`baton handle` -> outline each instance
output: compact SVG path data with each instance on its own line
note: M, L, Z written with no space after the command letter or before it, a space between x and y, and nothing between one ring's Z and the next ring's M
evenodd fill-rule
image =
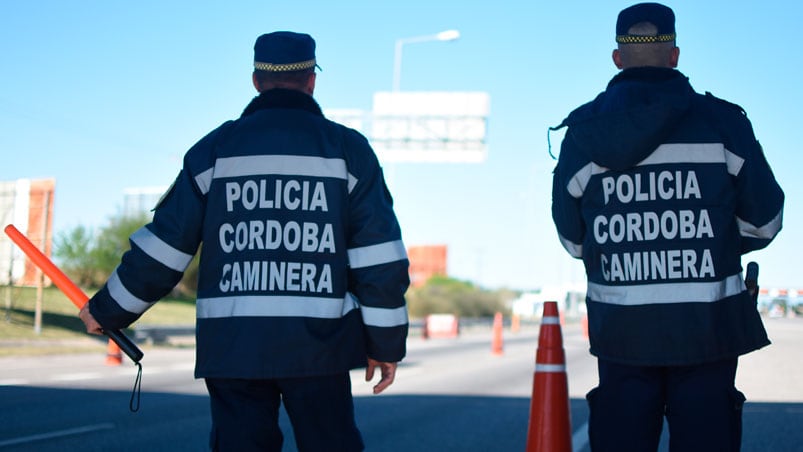
M135 363L138 363L143 358L144 354L124 333L119 330L103 330L103 333L116 343L121 350Z
M3 229L11 239L43 273L47 275L53 282L72 302L77 308L82 309L89 299L87 295L76 285L45 255L23 234L14 226L14 225L10 224ZM138 363L144 355L142 351L127 337L119 330L108 331L103 330L104 334L117 344L120 348L133 362Z
M759 267L757 263L752 261L747 264L746 270L745 281L746 287L750 295L757 301L759 289L758 282Z

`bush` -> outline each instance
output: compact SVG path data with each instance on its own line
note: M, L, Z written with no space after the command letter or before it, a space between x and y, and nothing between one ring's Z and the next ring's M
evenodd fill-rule
M469 282L441 276L435 276L427 281L426 285L416 288L410 288L407 293L408 309L411 317L420 318L430 314L448 313L463 317L491 317L497 312L509 314L508 302L517 296L514 292L504 290L490 291L482 289Z

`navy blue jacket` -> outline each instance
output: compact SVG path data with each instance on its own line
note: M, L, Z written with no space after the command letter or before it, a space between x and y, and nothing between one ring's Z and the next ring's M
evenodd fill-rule
M127 327L176 285L201 244L197 297L197 377L236 378L273 378L327 375L366 365L366 357L395 363L404 357L408 320L404 294L409 284L408 261L400 230L378 161L366 139L357 132L326 119L312 97L297 91L278 89L266 91L252 101L238 120L226 122L194 145L185 156L182 172L155 210L153 221L131 236L131 248L105 286L90 301L90 312L107 330Z
M562 123L568 127L554 174L552 215L562 244L573 257L582 258L588 278L587 299L591 352L600 358L632 365L687 365L734 357L769 344L755 304L744 288L740 255L767 246L781 229L784 196L771 171L746 115L739 107L709 95L695 94L686 77L676 70L657 68L635 68L621 71L597 98L573 111Z

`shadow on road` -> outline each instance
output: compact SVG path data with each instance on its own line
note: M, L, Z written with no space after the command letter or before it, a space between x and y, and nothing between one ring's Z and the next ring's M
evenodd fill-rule
M207 395L143 392L140 412L128 412L130 392L19 386L0 386L0 450L5 452L35 450L43 452L84 451L207 451L208 432L211 425ZM355 398L356 417L368 451L524 451L529 420L529 398L470 396L420 395L382 395ZM798 450L803 442L803 403L747 403L744 412L745 429L743 451ZM572 429L577 429L585 424L588 413L585 399L571 399ZM289 420L283 412L280 422L285 433L285 451L295 451Z

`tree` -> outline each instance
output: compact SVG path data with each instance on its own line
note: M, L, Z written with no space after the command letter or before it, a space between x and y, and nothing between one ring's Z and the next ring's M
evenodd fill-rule
M150 218L145 214L128 216L124 215L110 218L109 224L101 229L98 236L92 253L93 263L98 270L103 276L101 283L107 279L112 273L120 261L121 256L130 249L129 237L136 231L149 222Z
M83 226L79 225L73 229L64 233L58 235L54 240L54 256L62 263L61 267L62 271L66 274L79 286L93 286L97 278L97 270L93 263L92 250L93 252L92 232Z

